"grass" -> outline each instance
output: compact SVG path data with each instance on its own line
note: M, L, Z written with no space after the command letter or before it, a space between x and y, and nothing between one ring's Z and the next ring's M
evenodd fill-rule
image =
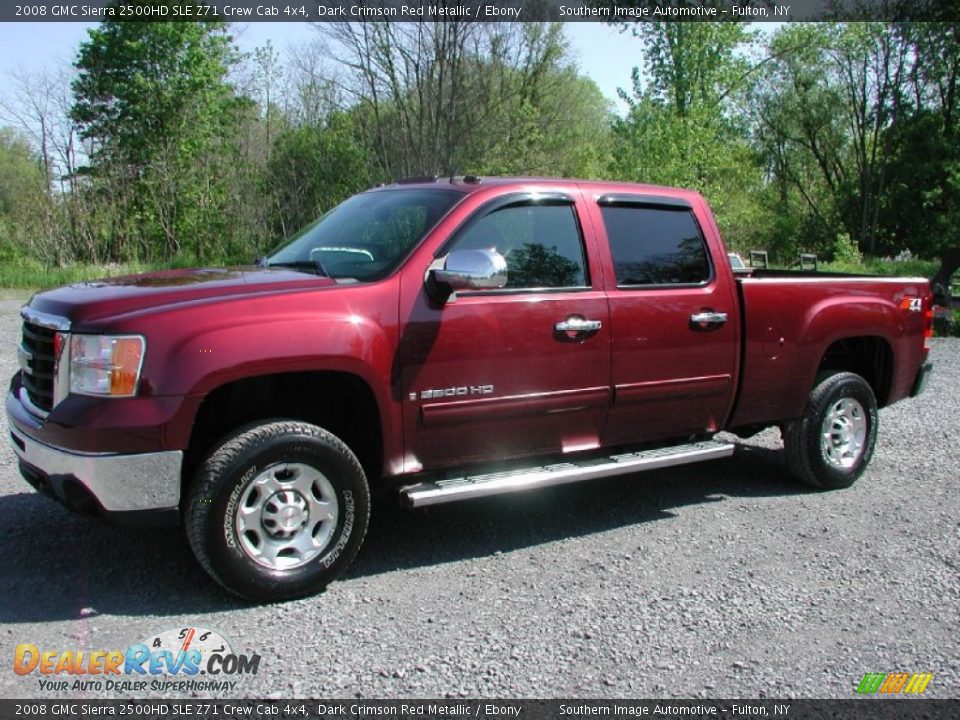
M939 261L915 259L900 261L878 258L865 258L860 262L825 262L819 264L818 271L888 276L932 278L939 268ZM960 295L960 273L954 275L951 287L951 294L955 296Z
M939 261L914 259L903 261L897 261L880 258L867 258L859 262L842 261L838 262L821 262L817 268L822 271L887 276L920 277L930 278L934 275L939 267Z
M48 289L71 284L112 277L169 269L192 267L202 264L189 257L185 257L162 263L133 262L102 264L75 263L56 268L45 267L41 262L32 259L20 258L10 261L0 262L0 288ZM218 266L222 263L211 263Z

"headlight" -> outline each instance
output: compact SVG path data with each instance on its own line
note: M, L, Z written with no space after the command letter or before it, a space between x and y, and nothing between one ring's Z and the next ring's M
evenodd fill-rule
M136 394L145 348L145 339L140 336L106 336L77 334L70 337L70 392L86 395L121 397L132 396Z

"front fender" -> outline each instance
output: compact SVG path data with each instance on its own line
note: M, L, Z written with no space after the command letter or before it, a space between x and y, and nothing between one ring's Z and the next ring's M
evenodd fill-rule
M385 329L364 318L333 313L319 313L306 318L295 316L278 318L268 322L239 323L186 334L150 358L151 372L145 372L143 378L144 388L157 395L204 395L219 386L239 379L287 372L325 370L349 372L363 378L373 389L389 387L394 347Z
M290 372L331 371L350 373L368 385L379 408L387 454L392 457L402 437L399 406L391 392L397 343L398 288L390 280L380 283L309 292L232 299L211 304L200 303L136 318L126 318L110 329L117 332L136 328L147 337L147 345L139 395L143 397L180 398L196 410L203 398L219 386L243 379ZM191 420L165 429L169 442L183 444L189 439Z

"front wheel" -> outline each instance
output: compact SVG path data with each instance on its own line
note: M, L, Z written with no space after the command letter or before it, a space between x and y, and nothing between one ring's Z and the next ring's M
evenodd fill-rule
M350 563L362 543L369 519L369 493L365 475L356 457L340 439L320 428L300 421L277 421L244 428L216 448L198 468L185 508L185 522L188 540L199 562L215 580L233 593L255 601L280 601L318 593Z
M820 377L810 394L804 416L784 426L783 433L787 464L792 474L801 482L822 489L837 489L849 487L859 478L869 463L873 453L878 429L878 414L876 398L869 384L859 375L847 371Z

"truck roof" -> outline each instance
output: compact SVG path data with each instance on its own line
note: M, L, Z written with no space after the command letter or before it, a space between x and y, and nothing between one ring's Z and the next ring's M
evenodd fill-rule
M687 189L649 184L590 180L572 178L508 176L481 176L467 175L463 176L442 177L426 176L400 179L393 183L378 186L371 190L385 190L401 188L449 188L468 194L492 187L505 187L514 186L519 190L535 185L539 187L547 186L560 190L578 188L599 193L613 193L620 192L649 194L690 200L701 197L697 191Z

